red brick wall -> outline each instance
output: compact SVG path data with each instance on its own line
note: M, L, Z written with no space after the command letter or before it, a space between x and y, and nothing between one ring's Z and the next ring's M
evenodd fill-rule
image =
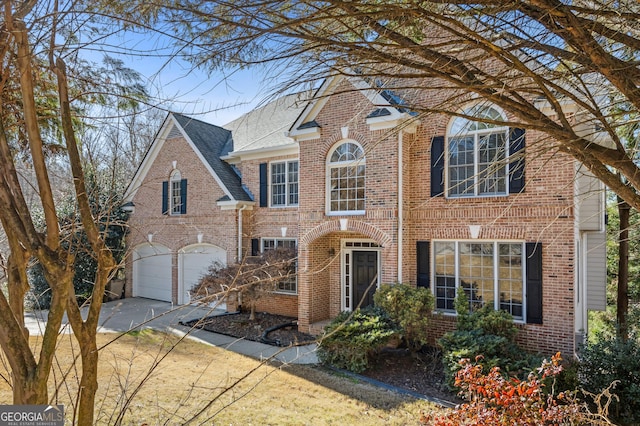
M280 315L288 316L294 318L298 318L298 299L297 295L287 295L274 293L274 294L261 297L256 304L256 310L260 312L267 312Z
M345 81L314 119L322 130L320 138L300 142L299 194L300 206L285 208L259 208L244 212L243 245L248 250L251 238L281 238L281 227L287 227L286 238L297 238L299 246L298 296L276 294L260 301L260 309L298 317L303 329L311 323L334 317L341 310L341 241L346 238L374 240L379 246L382 261L381 282L398 282L398 134L382 130L371 131L365 119L376 107L361 93L352 91ZM422 116L415 134L403 134L402 197L403 218L402 275L400 280L416 285L416 241L453 240L469 240L469 224L481 225L480 240L540 241L543 247L543 269L544 325L523 325L519 340L526 348L540 351L573 353L575 255L573 197L574 162L568 157L551 153L550 142L537 132L527 131L526 190L521 194L498 197L451 199L430 196L430 150L432 137L444 135L450 118L442 115ZM158 232L158 241L175 251L187 244L195 242L196 228L205 233L205 240L228 250L230 263L235 258L236 246L237 212L219 210L214 203L223 194L184 141L177 139L166 143L135 198L136 210L131 222L130 248L145 241L147 233ZM365 215L335 216L326 214L326 162L328 153L343 138L342 127L348 127L348 139L355 140L364 148L366 157L366 211ZM188 215L176 217L160 216L161 182L169 178L172 160L176 160L184 178L189 179ZM258 200L259 194L259 164L267 160L250 160L239 164L244 183ZM436 315L433 322L434 338L453 328L454 318ZM428 104L436 104L445 98L443 92L421 92L429 95ZM348 231L340 231L339 218L348 219ZM279 160L294 158L290 156L270 159Z
M178 281L177 256L178 250L191 244L196 244L199 232L203 234L202 242L223 248L228 252L227 262L234 262L237 256L237 212L232 210L222 210L216 205L216 201L225 195L213 177L184 138L174 138L166 141L156 157L133 199L135 210L128 221L129 231L127 242L130 252L137 246L147 242L148 234L153 234L153 243L167 246L172 252L172 273L173 301L177 303ZM177 167L183 179L187 179L187 213L183 215L162 215L162 182L168 180L173 169L172 161L177 161ZM127 282L125 294L129 298L132 294L132 270L131 253L127 256L126 273Z
M401 281L416 284L415 241L431 241L441 239L469 240L469 224L481 225L480 240L541 241L543 246L543 268L544 325L523 325L519 340L527 349L548 352L561 351L573 354L574 244L573 186L574 170L572 159L548 151L549 143L539 133L527 131L526 189L523 193L509 196L465 199L430 198L430 145L432 136L444 135L450 117L435 115L422 118L415 135L403 135L403 227L404 237ZM370 131L363 118L374 109L363 96L355 91L333 97L315 119L321 127L321 138L300 143L301 175L300 238L309 244L307 261L311 271L317 268L326 249L326 235L338 254L342 238L388 239L382 250L382 282L397 282L397 174L397 135L388 135L383 131ZM370 226L361 232L323 231L323 225L338 218L325 215L326 157L333 144L343 139L339 129L349 125L349 137L362 145L366 152L366 216L348 216L351 231L361 223ZM340 306L340 265L334 266L312 276L307 272L310 287L308 299L300 297L300 314L309 315L309 322L322 320L328 314L316 306L326 303L327 282L329 284L329 317L336 316ZM435 316L433 324L434 338L453 328L455 321L449 317ZM361 111L355 117L352 111Z
M526 187L523 193L500 197L457 199L447 199L443 197L430 197L429 167L430 163L430 141L433 136L444 135L448 118L435 116L426 121L429 126L419 127L415 137L404 144L405 168L404 203L405 212L404 281L416 284L416 268L415 253L416 241L430 241L443 239L470 240L468 224L481 225L480 240L511 240L543 243L543 305L544 325L525 325L518 339L528 349L549 353L559 350L572 354L574 350L574 267L575 259L573 198L574 162L570 158L547 149L549 143L541 134L527 130ZM454 322L445 317L434 321L434 331L439 335L452 328Z

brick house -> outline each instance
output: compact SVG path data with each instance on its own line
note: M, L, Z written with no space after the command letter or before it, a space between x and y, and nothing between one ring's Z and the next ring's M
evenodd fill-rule
M362 80L337 77L326 81L309 101L302 94L283 97L249 113L222 128L178 114L169 114L127 191L125 200L136 206L129 223L126 295L159 299L181 304L190 302L188 292L211 262L227 263L277 246L298 247L298 280L280 283L276 292L261 300L257 309L297 317L302 330L314 332L340 312L371 303L371 296L379 284L402 282L432 289L438 310L433 319L434 337L454 327L453 298L463 288L473 303L490 303L511 313L521 329L519 340L524 347L533 351L574 353L586 329L588 310L605 308L605 257L604 191L602 185L570 157L543 148L545 134L436 114L420 119L402 107L397 94L372 88ZM510 113L490 104L469 103L460 107L466 115L508 122Z

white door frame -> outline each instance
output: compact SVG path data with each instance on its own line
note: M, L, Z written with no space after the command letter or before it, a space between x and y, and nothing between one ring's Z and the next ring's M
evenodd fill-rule
M381 285L382 265L382 247L372 239L341 239L341 265L340 269L341 279L341 311L351 311L353 308L353 286L351 281L353 274L353 265L351 261L354 251L368 251L377 252L377 278L376 289Z

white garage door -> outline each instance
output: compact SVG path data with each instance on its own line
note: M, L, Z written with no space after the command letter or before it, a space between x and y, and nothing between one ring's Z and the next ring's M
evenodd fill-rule
M208 244L198 244L185 247L179 251L178 257L179 279L179 293L178 304L185 304L190 302L189 292L198 282L213 262L217 262L222 265L226 265L227 255L226 251L219 247Z
M133 259L133 296L172 302L172 260L170 251L167 247L156 244L146 244L135 249Z

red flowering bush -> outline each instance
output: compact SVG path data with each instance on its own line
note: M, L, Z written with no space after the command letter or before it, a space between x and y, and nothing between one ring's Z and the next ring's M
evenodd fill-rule
M421 418L424 424L441 426L476 425L492 426L497 425L561 425L584 424L590 416L585 406L577 402L571 393L560 393L555 395L553 389L545 389L545 383L559 374L562 370L560 353L556 353L549 361L545 360L537 371L530 374L526 380L503 376L498 367L493 367L488 374L484 374L482 365L477 362L483 359L479 356L474 364L468 359L460 360L461 368L456 374L455 383L461 390L460 395L470 402L459 405L452 411L443 416ZM587 424L593 424L592 418Z

